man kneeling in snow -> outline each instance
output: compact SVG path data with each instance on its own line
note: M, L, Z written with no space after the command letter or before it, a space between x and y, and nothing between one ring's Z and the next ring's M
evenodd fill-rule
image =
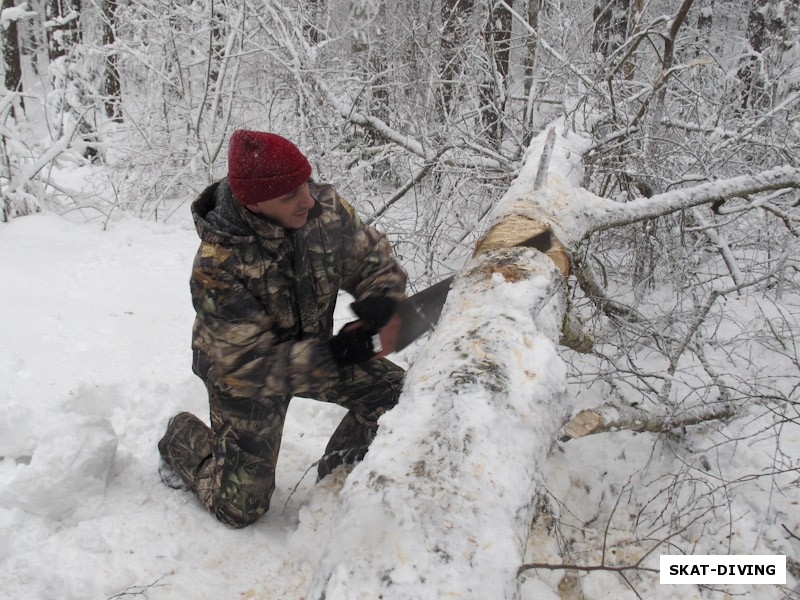
M177 476L220 521L231 527L247 526L269 509L284 422L291 396L299 395L342 405L349 410L331 438L317 469L320 479L341 464L361 460L376 433L378 417L398 402L404 370L382 357L392 351L400 323L394 309L403 296L407 276L395 260L386 237L361 223L353 208L330 186L310 181L311 165L294 144L276 134L239 130L230 139L227 178L208 187L191 206L200 241L191 276L191 293L197 316L193 330L194 372L206 383L210 405L210 428L195 416L184 411L171 419L159 446L165 483ZM359 319L331 338L335 303L340 287L357 298L352 307ZM371 339L379 333L383 351L376 353Z

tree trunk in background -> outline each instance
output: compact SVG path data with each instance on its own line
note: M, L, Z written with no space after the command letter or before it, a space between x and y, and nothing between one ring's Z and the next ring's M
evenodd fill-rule
M440 62L439 70L442 83L441 99L443 112L448 115L453 109L453 99L455 91L458 85L457 80L462 70L459 50L468 37L468 30L467 23L473 8L473 0L442 0L441 8L442 26Z
M305 0L306 11L306 20L304 23L303 28L306 39L311 45L316 45L325 38L325 34L322 28L327 7L327 0Z
M533 136L534 100L538 93L535 81L536 75L535 69L537 62L537 56L541 0L527 0L526 13L526 18L528 25L536 34L527 31L525 41L525 53L523 61L523 92L525 99L525 108L523 118L523 144L529 144Z
M210 48L209 61L209 75L206 83L207 95L207 103L209 107L216 105L216 117L223 117L223 107L221 103L213 101L212 97L220 92L223 83L220 77L221 66L225 55L225 46L229 30L228 18L230 18L226 10L225 0L211 0L210 11L210 25L209 42Z
M533 86L533 82L535 75L534 70L538 41L538 36L527 32L525 42L525 54L523 62L523 82L524 96L528 96ZM539 29L539 16L541 5L541 0L528 0L526 13L528 25L538 33Z
M630 5L631 0L597 0L594 9L594 27L591 47L593 52L607 58L617 49L621 46L626 37L628 29Z
M713 25L713 13L715 0L706 0L699 8L696 27L697 31L697 43L695 51L695 56L699 56L704 52L712 52L710 47L711 33ZM720 49L716 48L713 51L715 53Z
M44 49L46 45L43 39L44 28L43 27L44 17L43 0L28 0L28 6L30 10L38 14L18 24L18 31L21 57L28 57L31 69L33 75L40 75L39 60L39 51Z
M766 45L767 25L766 13L770 0L753 0L748 16L747 36L750 54L744 58L744 63L739 73L743 84L742 93L742 109L759 106L763 99L764 87L763 74L760 63L761 57Z
M742 59L737 73L742 85L741 94L741 109L767 109L772 103L771 90L767 88L767 66L770 50L774 50L776 60L784 48L778 48L786 38L787 24L784 18L783 6L779 6L775 0L751 0L750 9L748 15L747 36L749 47L748 51Z
M512 23L512 16L502 3L496 1L490 4L484 29L484 38L486 55L488 60L487 71L484 76L484 80L480 87L481 113L483 128L490 142L497 148L501 146L503 134L503 119L506 101L506 92L508 84L510 48Z
M625 39L635 36L640 32L641 20L645 7L645 0L632 0L629 12ZM632 53L623 67L623 77L627 80L633 80L635 76L640 49Z
M661 67L662 71L661 79L663 83L657 94L652 119L656 126L660 123L665 111L665 102L668 84L669 73L675 62L676 42L679 32L687 17L694 0L683 0L675 15L671 19L668 32L664 39L664 45L662 55L662 63Z
M82 0L46 0L45 5L46 28L48 45L48 56L51 63L57 59L63 57L73 48L82 41L80 22L81 4Z
M100 83L98 73L90 74L91 68L87 69L86 61L76 54L76 50L83 40L81 20L82 0L45 0L45 27L48 45L49 71L51 90L48 100L52 128L55 136L60 138L66 131L73 131L84 144L82 156L93 161L99 158L100 154L96 144L96 114L95 107L99 109L96 90Z
M390 110L389 83L387 77L388 59L385 41L386 27L386 7L383 0L355 0L352 5L351 14L353 25L353 41L351 46L353 55L357 63L357 68L365 83L362 94L366 113L376 117L385 123L390 123ZM382 139L370 130L365 130L367 145L372 146L383 144ZM388 162L380 161L373 164L374 175L386 174L390 168Z
M103 78L101 93L103 94L106 115L112 120L118 123L123 122L121 105L122 101L120 76L118 66L118 54L115 47L116 39L117 15L117 0L102 0L103 29L102 42L106 52L105 61L105 70Z
M367 78L373 78L364 93L375 101L370 103L369 114L373 114L385 121L388 116L388 96L386 72L387 68L387 61L386 48L384 42L386 23L386 10L385 3L381 0L376 3L370 0L356 0L353 5L352 14L354 25L354 38L352 46L352 51L359 61L362 69Z
M2 48L5 72L5 79L4 83L7 90L18 92L23 92L22 74L18 33L18 28L16 20L11 20L6 28L0 28L2 32ZM2 10L13 8L15 4L14 0L3 0L2 5ZM10 111L15 117L15 110L13 104ZM22 106L24 111L24 103Z

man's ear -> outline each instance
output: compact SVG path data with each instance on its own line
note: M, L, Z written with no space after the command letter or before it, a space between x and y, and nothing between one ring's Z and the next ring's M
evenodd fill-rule
M257 215L258 213L257 205L251 205L247 204L249 205L245 205L245 209L246 208Z

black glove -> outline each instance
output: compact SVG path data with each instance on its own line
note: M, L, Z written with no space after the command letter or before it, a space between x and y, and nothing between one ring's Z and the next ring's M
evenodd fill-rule
M353 365L368 361L376 355L372 340L375 330L362 325L341 330L338 334L329 340L329 346L335 360L340 367Z
M381 329L391 318L395 312L398 304L396 300L384 296L382 297L368 297L353 303L350 307L354 312L364 323L367 327L377 331Z

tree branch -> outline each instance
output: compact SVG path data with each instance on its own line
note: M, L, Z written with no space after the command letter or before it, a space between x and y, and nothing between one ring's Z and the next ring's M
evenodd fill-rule
M694 207L689 213L689 217L702 232L709 241L717 247L730 273L733 280L736 285L741 285L745 283L745 278L727 241L723 235L712 225L706 222L702 214Z
M597 274L591 265L581 261L576 268L576 275L578 283L586 296L598 306L600 310L609 315L616 316L620 316L630 321L642 322L647 320L633 308L611 298L601 283L598 279Z
M624 430L657 433L694 425L713 420L727 419L733 415L733 410L728 403L717 406L708 407L704 406L697 410L691 410L679 415L654 415L638 407L616 405L609 402L597 407L580 411L564 428L565 435L560 440L566 441L596 434Z
M438 160L445 152L449 150L449 147L442 147L436 155L429 161L408 181L368 219L365 221L365 225L371 226L378 220L397 202L404 197L406 193L412 189L417 184L438 164Z
M392 142L413 154L428 160L430 158L423 145L418 141L393 129L379 118L359 112L354 105L350 105L336 95L325 82L318 78L315 81L316 86L323 94L328 102L338 111L341 116L352 123L368 129L385 140Z
M710 182L689 188L672 191L622 204L600 199L589 210L587 229L583 232L584 239L591 233L658 217L703 204L738 196L744 196L791 187L800 187L800 169L789 166L780 166L757 174Z

